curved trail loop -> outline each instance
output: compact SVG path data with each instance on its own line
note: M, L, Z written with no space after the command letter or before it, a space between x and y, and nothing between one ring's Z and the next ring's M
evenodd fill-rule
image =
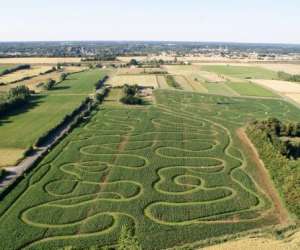
M91 121L82 128L76 129L66 140L60 149L50 154L50 160L46 160L29 179L29 186L19 199L25 201L32 193L36 195L32 202L26 203L18 210L14 203L1 219L9 218L11 213L17 211L19 220L26 229L37 230L38 234L19 243L19 249L38 249L43 248L54 249L58 247L71 245L78 246L93 245L110 246L116 243L122 225L127 225L137 233L151 234L152 228L182 230L199 226L198 230L210 225L231 225L261 222L275 210L264 191L247 172L247 161L238 146L234 131L247 121L256 117L263 117L268 113L273 112L271 107L264 102L255 102L249 109L249 103L243 99L223 97L194 95L190 93L164 92L157 92L157 106L143 109L113 108L109 107L97 113ZM288 116L290 111L283 103L279 103L277 112Z

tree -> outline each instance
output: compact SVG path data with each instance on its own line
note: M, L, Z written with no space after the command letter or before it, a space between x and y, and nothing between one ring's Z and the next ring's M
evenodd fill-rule
M137 239L132 233L130 229L126 226L122 226L121 231L121 233L118 242L118 250L140 250L142 249Z
M60 81L63 81L67 78L68 74L66 73L62 73L60 77Z
M51 90L55 85L56 81L52 79L50 79L45 83L44 88L44 89L49 90Z
M135 59L131 59L129 63L129 65L135 66L139 65L139 62Z

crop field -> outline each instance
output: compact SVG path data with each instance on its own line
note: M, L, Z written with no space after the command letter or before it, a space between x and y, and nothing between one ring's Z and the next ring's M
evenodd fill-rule
M166 73L166 71L164 69L160 68L121 68L117 69L117 75L128 75L145 74L162 73Z
M254 83L248 82L227 82L226 84L232 89L236 92L243 96L248 96L267 97L276 97L276 94Z
M26 85L28 88L37 92L43 91L42 90L42 89L37 87L37 85L41 83L45 83L48 79L52 79L56 81L56 82L60 81L60 77L62 73L74 73L82 71L86 69L87 68L81 67L64 67L63 71L57 71L42 75L39 75L30 79L22 81L17 83L0 86L0 91L6 92L7 91L11 88L22 85Z
M230 76L231 77L243 79L249 78L256 79L278 79L277 72L262 68L263 67L253 66L241 66L221 65L205 65L201 66L201 68L206 71L214 72L220 75Z
M74 58L76 57L69 57L71 58L66 57L58 58L50 57L52 58L42 57L33 57L35 58L30 57L27 57L23 58L0 58L0 64L54 64L56 65L58 63L79 63L81 62L81 58L80 57Z
M223 95L228 96L238 96L238 93L236 92L227 85L224 83L214 83L202 82L202 84L207 90L209 94Z
M207 71L203 71L201 67L200 66L190 65L185 66L179 65L180 66L175 66L171 65L173 66L164 66L164 68L171 74L179 75L177 74L179 74L189 78L191 78L199 80L203 80L209 82L224 82L225 80L224 78L213 72Z
M15 152L15 157L10 157L11 161L10 162L5 154L0 154L0 166L4 166L14 164L16 158L20 158L22 152L36 141L38 137L39 137L60 122L66 114L71 113L85 98L89 94L93 92L94 88L94 83L103 77L105 72L98 70L95 70L86 72L74 74L68 77L68 79L58 85L56 89L35 96L27 107L24 107L24 110L19 110L18 113L7 116L0 119L0 134L6 136L2 136L0 142L0 150L10 150L10 152Z
M113 87L122 86L125 84L131 85L135 85L135 84L146 87L151 87L158 88L158 85L157 80L155 75L116 75L108 79L107 85L108 84L109 84L113 86Z
M22 79L26 77L30 77L39 75L51 69L53 67L47 66L34 66L30 68L32 69L20 70L19 70L10 74L5 75L1 77L0 78L0 82L7 84L11 82L17 81Z
M14 66L12 66L0 65L0 74L5 70L10 68Z
M292 82L283 81L275 80L263 80L260 79L252 81L258 84L263 87L269 89L273 91L279 95L289 98L291 100L295 103L299 105L300 103L300 84Z
M288 120L300 120L300 114L297 108L282 101L270 99L254 99L205 95L178 91L155 90L156 105L142 108L130 108L126 106L114 106L107 102L94 115L89 122L76 129L66 138L29 174L19 184L0 204L0 249L56 249L72 246L79 249L93 247L114 246L120 234L121 227L125 225L132 229L142 245L143 249L163 249L265 226L277 223L278 206L274 206L264 188L264 182L255 178L256 166L252 159L247 156L236 133L237 129L253 118L264 118L272 116Z
M156 75L156 77L157 83L159 88L164 89L168 89L170 88L166 81L166 79L164 75Z
M287 73L295 75L300 74L300 64L281 64L275 63L277 64L262 64L259 66L270 70L277 71L283 71Z

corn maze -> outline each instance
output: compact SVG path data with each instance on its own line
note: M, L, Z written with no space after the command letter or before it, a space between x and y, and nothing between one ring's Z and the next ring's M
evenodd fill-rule
M69 247L76 249L87 249L91 247L115 247L122 227L126 225L132 229L142 245L143 249L160 249L172 247L247 230L276 223L272 202L248 171L252 163L244 157L239 141L235 135L235 130L243 125L247 120L274 115L288 119L300 118L295 108L279 100L256 100L205 95L173 91L159 90L155 92L157 105L143 108L112 107L104 106L98 111L87 124L75 130L61 143L0 202L0 232L1 236L0 249L55 249Z

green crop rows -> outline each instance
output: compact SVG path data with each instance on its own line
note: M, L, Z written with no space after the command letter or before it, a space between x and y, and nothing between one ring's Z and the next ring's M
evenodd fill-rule
M247 230L276 223L272 204L263 191L250 175L253 165L242 153L240 143L234 131L248 120L272 115L286 119L299 119L299 113L296 108L282 101L274 100L259 100L214 96L163 90L155 91L157 105L144 108L111 107L106 105L94 115L90 122L75 130L46 157L43 162L24 178L18 185L0 204L0 237L0 249L56 249L69 246L86 249L90 246L113 246L117 241L122 225L126 225L133 229L144 249L160 249Z

